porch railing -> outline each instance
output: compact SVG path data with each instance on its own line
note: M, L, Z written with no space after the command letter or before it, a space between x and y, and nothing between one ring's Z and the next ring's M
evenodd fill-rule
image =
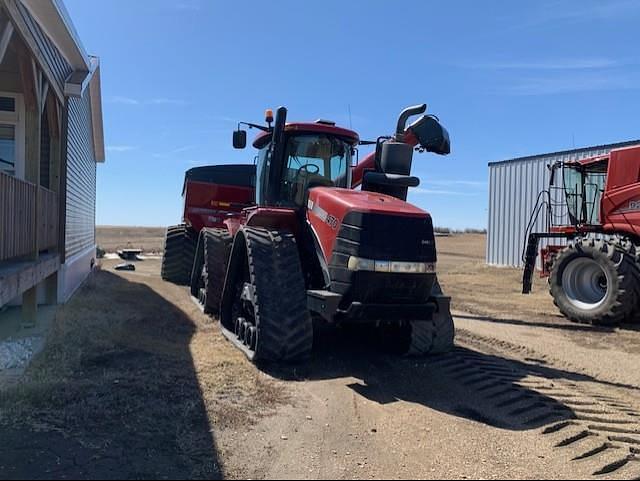
M58 230L59 226L58 211L59 199L56 193L44 188L0 172L0 262L30 255L34 252L34 240L37 228L38 251L42 251L56 248L58 244ZM39 196L38 211L35 213L36 196Z

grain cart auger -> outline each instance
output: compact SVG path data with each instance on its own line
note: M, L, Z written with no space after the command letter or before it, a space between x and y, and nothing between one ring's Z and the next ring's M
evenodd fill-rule
M550 188L541 194L527 231L527 244L524 253L525 268L523 282L523 293L530 294L541 239L550 239L560 241L541 249L542 275L549 277L550 291L556 305L564 316L575 322L608 326L626 322L636 322L640 314L640 268L638 263L640 240L640 146L610 151L607 155L551 165ZM544 211L546 228L541 232L534 231L536 221Z
M274 119L271 111L267 111L266 126L247 124L261 131L252 145L257 149L256 205L225 221L226 229L205 229L201 234L192 277L192 291L210 313L218 313L223 333L253 361L298 361L308 357L312 351L314 323L344 324L353 323L375 326L384 348L393 352L420 355L445 352L453 346L454 328L449 306L451 300L442 293L436 276L436 247L431 217L428 213L406 202L408 188L419 185L419 179L410 175L414 148L447 155L450 150L448 133L434 116L422 116L406 128L406 123L411 116L425 113L426 105L406 109L401 115L395 135L377 139L375 151L353 168L352 159L360 140L356 133L324 120L308 123L286 123L287 109L279 108ZM246 131L238 130L234 134L234 148L246 147Z

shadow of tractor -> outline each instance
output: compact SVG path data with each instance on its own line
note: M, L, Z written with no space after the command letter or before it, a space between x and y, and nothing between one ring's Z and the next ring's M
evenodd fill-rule
M374 337L354 329L325 328L317 332L313 358L309 363L296 366L272 366L263 368L277 378L294 381L311 381L346 378L347 387L366 399L383 405L400 401L413 403L448 414L499 428L518 431L538 428L556 422L577 419L577 413L562 400L563 392L554 384L561 384L569 389L581 382L595 382L594 378L571 372L547 367L534 362L521 362L457 346L451 353L424 359L415 359L381 354Z

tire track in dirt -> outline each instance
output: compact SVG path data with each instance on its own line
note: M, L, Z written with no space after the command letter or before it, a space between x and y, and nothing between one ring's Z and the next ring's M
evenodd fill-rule
M495 411L505 418L506 422L520 424L523 429L541 426L540 434L549 440L554 448L568 454L577 467L588 464L592 476L620 477L638 479L640 474L640 412L621 391L625 388L620 386L602 393L597 380L582 374L576 374L574 379L563 379L551 374L553 370L546 365L554 365L554 359L540 354L529 348L493 338L477 335L465 330L457 330L458 345L467 349L458 348L453 353L432 362L464 386L471 387L486 401L492 403ZM526 360L509 359L496 357L489 360L468 349L497 353L507 353Z

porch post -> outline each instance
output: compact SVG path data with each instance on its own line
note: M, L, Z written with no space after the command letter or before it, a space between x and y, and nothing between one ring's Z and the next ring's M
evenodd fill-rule
M61 188L61 166L62 152L60 112L60 105L57 99L50 90L46 98L45 112L47 116L50 136L50 189L57 194L60 200ZM45 281L46 297L46 304L57 304L58 296L58 271ZM55 252L60 252L61 248L59 237L58 242L55 248Z
M30 260L37 261L39 252L38 245L38 226L40 171L41 109L41 100L40 95L43 78L28 50L23 47L18 49L18 58L24 96L25 112L25 180L32 183L36 186L34 208L32 215L33 222ZM23 294L22 311L22 321L24 327L35 327L37 320L37 311L38 303L37 284Z

